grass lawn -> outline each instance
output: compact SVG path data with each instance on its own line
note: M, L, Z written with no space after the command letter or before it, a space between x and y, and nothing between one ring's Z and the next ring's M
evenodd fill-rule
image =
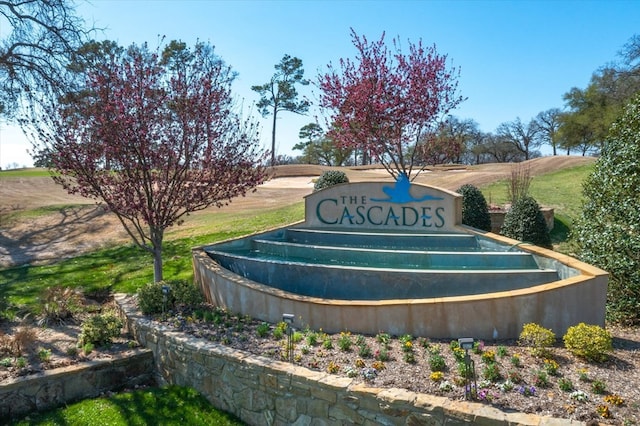
M37 425L41 426L52 425L114 426L159 425L180 424L186 426L212 425L221 426L240 426L245 424L232 415L215 409L205 398L196 391L190 388L174 386L169 386L158 388L151 388L114 394L108 397L84 400L61 408L29 416L10 424L16 426Z

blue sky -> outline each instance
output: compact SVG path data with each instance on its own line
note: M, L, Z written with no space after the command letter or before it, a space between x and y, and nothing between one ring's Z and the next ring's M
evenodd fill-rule
M284 53L303 59L306 77L314 81L330 62L337 63L340 58L352 58L356 55L350 39L350 28L372 40L377 40L384 31L388 41L397 36L403 43L422 40L425 45L435 44L439 53L447 55L452 65L461 69L459 84L460 94L468 98L453 114L461 118L475 120L482 131L493 132L499 124L519 118L526 122L540 112L554 107L563 108L562 96L573 87L585 88L593 72L600 67L617 59L617 53L633 34L640 33L640 2L635 0L587 1L363 1L301 1L109 0L93 0L78 6L78 12L88 23L105 30L96 35L95 39L112 39L124 46L145 42L155 48L160 36L193 44L197 40L210 42L219 56L239 74L234 84L234 94L247 105L258 101L258 96L249 87L267 82ZM5 167L9 164L30 165L32 161L25 151L30 147L17 130L5 124L0 126L0 166ZM277 154L300 155L291 149L298 141L299 128L315 119L311 110L309 117L280 112L277 128ZM262 123L262 143L265 148L270 147L271 121L256 114ZM299 89L301 93L315 99L312 86Z

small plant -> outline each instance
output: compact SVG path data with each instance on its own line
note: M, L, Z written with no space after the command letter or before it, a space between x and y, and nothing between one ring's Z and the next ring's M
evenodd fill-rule
M358 358L355 362L355 366L359 368L364 368L366 365L363 359Z
M384 362L380 361L374 361L372 364L372 366L375 370L380 371L386 369Z
M565 378L560 378L558 381L558 386L560 390L567 392L572 392L574 389L572 382L569 379Z
M413 364L416 362L415 355L413 351L409 352L405 351L403 355L403 359L406 363Z
M67 287L54 286L44 290L40 300L40 307L41 313L38 321L38 325L45 325L54 323L59 324L64 324L74 321L74 315L81 311L84 299L80 291Z
M78 353L78 348L75 346L68 346L66 350L66 354L69 356L75 357Z
M518 387L518 391L521 395L526 396L535 396L536 394L536 388L533 386L528 386L524 385L526 386L520 386Z
M543 327L534 323L529 323L524 325L518 341L520 345L529 347L532 355L538 357L550 357L550 348L555 342L555 335L552 330Z
M588 375L588 370L583 368L578 370L578 373L580 381L585 382L591 381Z
M264 338L268 336L270 330L270 326L267 322L263 322L257 326L256 329L256 333L258 337Z
M387 347L383 347L378 350L376 350L374 354L374 358L379 361L389 361L390 358Z
M369 358L372 356L372 352L371 348L367 343L358 346L358 353L360 357L365 358Z
M306 345L302 345L300 348L300 352L304 355L306 355L310 353L310 347Z
M349 182L348 178L344 172L336 170L332 170L326 171L315 181L313 192L339 184Z
M543 363L544 367L544 369L549 375L556 376L558 373L559 364L554 360L550 359L544 359Z
M491 350L487 350L482 353L481 356L482 361L488 364L491 364L496 362L495 356L495 352Z
M408 340L403 342L401 348L404 353L413 353L413 345L412 341Z
M16 359L16 367L20 369L26 367L27 363L27 359L24 357L21 356Z
M606 385L603 381L599 380L594 380L591 384L591 391L597 394L602 394L606 393Z
M534 377L534 382L536 386L543 388L545 388L549 386L549 381L548 376L546 371L542 370L539 370L535 372Z
M338 338L337 344L339 349L344 352L349 352L351 349L352 344L351 335L349 332L341 332Z
M477 341L473 343L473 353L477 354L479 355L483 353L485 344L484 343L483 341Z
M362 335L360 334L356 336L355 340L355 344L358 346L362 346L366 344L366 338Z
M521 359L519 355L517 354L513 354L510 359L511 364L515 367L521 367Z
M333 348L333 344L332 340L330 336L326 336L323 340L322 345L324 349L330 350Z
M620 395L615 394L605 395L604 400L605 402L611 405L618 406L620 406L624 404L624 399L619 396Z
M340 370L340 366L336 363L334 361L330 361L327 367L327 372L329 372L331 374L337 374Z
M508 392L514 389L515 385L511 380L507 379L507 380L500 384L499 387L503 392Z
M32 327L26 326L24 327L20 327L14 335L11 344L10 352L15 356L19 356L21 354L30 350L34 344L36 340L36 332Z
M448 392L452 391L455 387L454 385L447 381L445 381L441 383L438 388L441 392Z
M38 352L38 356L41 362L45 362L46 363L50 361L52 353L50 349L45 349L43 348Z
M82 345L89 343L100 346L110 345L115 337L120 336L123 325L122 320L113 313L105 313L92 316L83 322L80 335L79 336L79 344Z
M376 341L382 345L386 347L390 345L391 340L391 336L387 333L381 332L376 335Z
M501 346L498 346L496 353L499 357L503 358L508 355L508 351L506 347L503 345L499 345Z
M612 349L612 337L610 333L602 327L594 325L588 325L584 323L579 324L568 328L567 332L563 338L565 346L572 354L590 361L599 362L603 362L608 358L608 354Z
M370 382L374 380L377 376L379 370L378 370L374 368L364 368L361 370L362 374L365 381Z
M509 370L507 373L507 380L508 380L514 383L518 384L523 382L523 378L521 373L519 371L515 370Z
M453 355L457 362L463 362L465 358L466 354L465 350L457 346L452 349Z
M308 345L312 347L317 345L318 343L318 333L317 333L313 331L309 331L307 334L306 339Z
M607 419L611 417L611 413L609 407L605 405L598 405L596 408L596 412L602 417Z
M12 362L13 363L11 358L7 357L8 358L4 358L0 359L0 366L3 367L8 368L12 366Z
M303 333L299 331L296 331L292 333L291 337L292 343L296 344L301 342L303 339Z
M358 376L358 370L355 368L351 367L347 367L345 370L346 375L350 378L354 378Z
M204 300L202 293L193 283L186 280L175 280L173 281L165 282L164 284L169 286L173 295L174 306L179 305L196 307L201 304Z
M581 402L585 402L589 400L588 396L585 392L580 390L576 390L571 393L570 398L576 401Z
M502 379L502 375L497 364L495 363L492 363L485 365L482 371L482 375L485 379L495 383Z
M430 375L430 380L434 382L439 382L443 380L444 378L444 373L441 371L433 371Z
M431 372L441 372L445 370L446 366L445 360L443 356L437 353L432 353L434 354L430 354L428 361L430 368Z
M272 335L275 340L281 340L284 336L287 328L287 324L284 322L279 322L276 326L272 331Z

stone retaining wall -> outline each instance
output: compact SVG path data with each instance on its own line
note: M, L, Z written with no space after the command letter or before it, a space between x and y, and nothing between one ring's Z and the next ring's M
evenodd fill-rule
M366 425L461 425L466 424L489 425L557 425L580 424L572 421L519 413L507 413L487 405L410 392L402 389L380 389L358 384L353 380L258 356L201 339L170 331L140 315L132 297L117 295L116 300L129 332L142 344L153 351L159 382L193 387L207 398L215 407L234 414L249 425L341 425L345 424Z
M4 424L4 420L20 417L32 412L46 410L83 399L95 397L107 391L114 391L133 386L153 383L153 353L147 349L138 349L129 354L116 356L110 359L85 362L77 365L46 371L40 374L18 378L0 385L0 424Z

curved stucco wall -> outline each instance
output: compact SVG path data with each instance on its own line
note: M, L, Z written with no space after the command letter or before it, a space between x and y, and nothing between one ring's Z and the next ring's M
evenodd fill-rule
M281 321L283 313L293 314L300 325L331 332L348 331L356 333L373 334L384 331L397 335L407 334L436 338L455 338L467 336L483 339L500 338L517 338L524 324L534 322L552 330L558 335L563 335L569 327L582 322L604 326L607 279L606 272L563 255L534 246L519 246L539 258L578 271L578 274L550 283L519 290L455 297L374 301L344 301L302 296L282 291L244 278L221 267L200 247L193 250L194 279L210 302L234 312L240 312L262 320L275 323ZM485 232L484 236L511 245L519 242Z

